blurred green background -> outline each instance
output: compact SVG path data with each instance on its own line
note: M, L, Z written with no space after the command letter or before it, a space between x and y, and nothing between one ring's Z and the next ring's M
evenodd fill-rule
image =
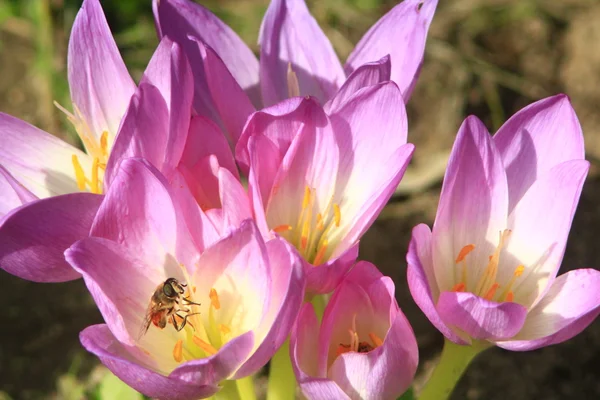
M567 269L599 266L600 254L598 243L600 191L598 172L600 151L600 0L441 0L430 31L424 67L409 106L409 140L418 146L401 188L361 243L361 258L373 261L396 281L398 302L412 323L419 343L422 358L416 386L425 379L440 349L442 338L415 306L406 287L404 257L412 226L433 221L446 159L458 127L466 114L477 114L493 132L516 110L537 99L561 92L569 94L584 128L587 155L592 167L573 226L562 272ZM102 321L82 282L48 285L25 282L0 271L0 399L136 399L132 392L122 390L115 379L94 358L81 349L76 335L85 326ZM77 0L0 0L0 111L16 116L73 143L77 143L64 116L53 105L53 99L70 108L66 71L66 52L70 28L81 2ZM472 365L452 399L545 399L600 398L598 367L600 363L600 328L597 322L577 338L567 343L529 353L511 353L496 349L488 351ZM389 0L307 0L310 9L343 61L370 26L398 2ZM137 81L157 44L150 0L102 1L103 8L129 70ZM257 33L268 0L207 0L201 2L231 26L257 52Z

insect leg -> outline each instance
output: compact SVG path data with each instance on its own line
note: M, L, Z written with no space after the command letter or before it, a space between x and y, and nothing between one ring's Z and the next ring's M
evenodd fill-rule
M195 305L199 306L202 304L194 302L184 297L181 298L189 305L192 304L190 305Z
M187 323L187 318L191 316L201 314L199 313L193 313L191 314L186 314L185 317L180 316L182 315L176 314L175 314L172 316L174 325L177 331L179 331L183 329ZM182 318L182 321L181 326L178 326L175 319L175 315L176 315L180 318Z

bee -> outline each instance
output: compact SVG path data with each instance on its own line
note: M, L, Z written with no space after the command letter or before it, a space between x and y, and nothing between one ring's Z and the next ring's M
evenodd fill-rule
M151 298L141 330L139 337L144 335L152 324L161 329L165 328L170 318L174 327L177 331L181 331L186 325L188 317L199 314L200 313L190 313L191 309L185 307L192 305L201 305L190 300L184 296L186 284L180 282L174 278L169 278L165 281L157 286ZM180 325L177 321L177 317L181 320ZM184 313L183 317L180 313Z

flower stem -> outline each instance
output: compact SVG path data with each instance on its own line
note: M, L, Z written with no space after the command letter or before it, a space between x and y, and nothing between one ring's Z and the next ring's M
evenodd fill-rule
M459 345L445 339L445 341L441 357L438 364L435 368L431 377L427 382L417 398L420 400L441 400L449 398L449 397L460 378L476 355L490 346L488 343L476 342L474 340L472 345Z
M221 390L212 396L211 399L218 400L241 400L239 392L235 382L231 380L226 380L221 382Z
M271 360L269 377L267 391L267 400L295 400L296 396L296 379L292 367L289 352L289 338L275 354Z
M327 295L316 295L311 299L311 304L312 304L318 319L321 320L323 316L325 308L328 302L328 300Z
M237 389L239 393L241 400L257 400L254 384L253 376L249 376L244 378L236 380Z

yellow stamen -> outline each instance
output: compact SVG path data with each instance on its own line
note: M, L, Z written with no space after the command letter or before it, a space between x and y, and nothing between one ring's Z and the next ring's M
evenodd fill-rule
M198 336L194 335L192 338L193 342L206 353L209 355L213 355L217 353L217 351L213 346L199 338Z
M327 249L328 242L325 240L319 249L317 253L313 262L313 265L320 265L322 262Z
M511 232L510 230L505 230L499 233L499 242L490 260L486 269L482 275L477 285L476 289L474 293L480 295L485 291L486 293L492 285L496 279L501 250L502 250L505 244L506 239L510 236Z
M90 187L91 185L91 192L94 193L100 193L99 186L98 171L99 163L99 159L95 156L93 160L92 171L92 177Z
M501 300L502 298L507 299L510 292L511 296L511 302L514 297L514 293L511 292L513 286L517 278L521 276L526 268L522 265L519 265L515 270L511 279L503 292L500 296ZM504 301L508 301L510 300L506 300Z
M108 131L103 131L101 135L100 141L100 145L102 153L105 157L108 157Z
M309 187L307 186L305 186L305 192L303 200L302 208L305 209L309 204L311 197L311 191Z
M383 340L373 333L369 333L369 338L370 336L371 340L375 346L376 347L381 347L379 346L383 345Z
M340 226L341 218L341 213L339 205L336 203L334 203L333 206L334 212L334 216L335 226L338 227Z
M179 339L176 343L173 350L173 357L175 361L179 363L182 362L183 358L183 347L182 349L183 344L183 340Z
M288 63L287 75L288 95L290 97L295 97L300 96L300 92L298 79L296 74L292 69L291 63Z
M322 231L324 229L323 218L321 213L318 213L317 215L317 219L316 226L317 224L317 229Z
M273 228L273 231L277 233L281 233L283 232L292 230L292 226L283 224L284 225L279 225Z
M213 306L215 310L219 310L220 308L220 303L217 291L213 288L211 288L210 292L209 297L211 301L211 305Z
M73 154L72 157L72 162L75 172L76 179L79 190L85 190L86 184L85 175L80 163L79 162L77 155Z

